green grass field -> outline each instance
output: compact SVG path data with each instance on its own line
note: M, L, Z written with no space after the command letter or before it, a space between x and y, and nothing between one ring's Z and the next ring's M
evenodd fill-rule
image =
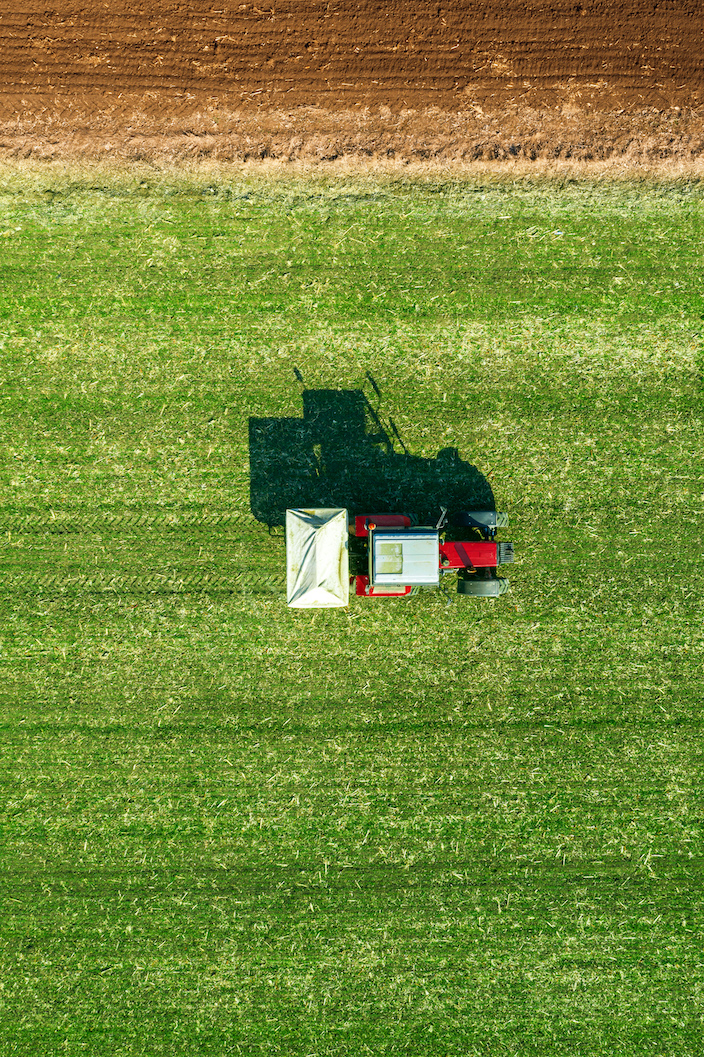
M1 615L0 1053L5 1054L218 1054L351 1055L696 1057L704 1030L702 673L704 457L702 446L704 185L345 177L79 172L5 169L0 183ZM451 448L509 515L516 556L509 595L486 601L422 593L410 600L352 600L348 609L310 613L285 607L281 502L297 489L330 487L342 462L358 504L369 494L390 508L421 491L432 507L441 494L436 471ZM276 451L323 390L368 400L363 438L338 421L336 462L317 449L302 471L296 450ZM250 419L275 419L258 486L266 520L250 509Z

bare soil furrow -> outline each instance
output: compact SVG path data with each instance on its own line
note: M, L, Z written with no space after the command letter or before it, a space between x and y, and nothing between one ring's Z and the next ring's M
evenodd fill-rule
M303 138L293 157L319 158L349 153L413 158L415 147L425 157L461 161L474 158L623 157L623 139L630 128L639 158L661 152L687 160L696 155L704 119L704 6L697 0L442 0L411 3L393 0L283 0L259 5L220 0L216 8L203 2L119 0L98 10L81 0L0 0L0 149L5 156L86 152L85 138L93 136L93 150L103 150L106 135L126 157L145 151L180 157L184 151L173 138L207 119L214 124L196 151L225 158L289 157L282 135L293 126ZM660 115L657 134L669 137L669 145L651 143L643 131L644 116ZM418 145L410 146L410 130L401 143L393 119L409 113ZM250 144L231 126L259 122ZM454 117L463 126L450 144L444 130ZM472 114L479 122L499 124L500 131L470 129ZM317 109L320 131L311 131L310 109ZM528 145L521 121L541 143ZM344 128L343 143L330 131ZM366 145L359 115L366 116ZM145 130L158 142L146 143ZM142 141L129 138L135 128Z

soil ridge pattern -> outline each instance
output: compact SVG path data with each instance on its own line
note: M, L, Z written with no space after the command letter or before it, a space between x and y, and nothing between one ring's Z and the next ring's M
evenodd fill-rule
M327 160L344 156L475 161L517 158L688 160L704 158L704 5L698 0L434 0L278 0L259 5L222 0L216 5L203 2L120 0L96 8L82 0L0 0L0 153L6 156L90 155L106 150L118 158L211 157L229 161L262 158Z

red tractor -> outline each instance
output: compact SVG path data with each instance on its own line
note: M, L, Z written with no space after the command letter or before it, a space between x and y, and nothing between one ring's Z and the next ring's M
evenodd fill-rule
M395 597L408 595L422 586L440 588L444 574L457 573L457 592L461 595L496 597L508 590L508 580L497 575L497 567L514 561L513 543L495 541L497 530L508 525L507 514L487 510L463 512L448 518L445 508L435 527L413 525L410 516L398 514L357 515L351 533L346 509L287 509L286 516L287 579L287 602L292 607L318 608L348 605L350 584L355 583L355 593L362 597ZM455 540L456 528L472 529L473 540ZM357 567L350 576L350 550Z

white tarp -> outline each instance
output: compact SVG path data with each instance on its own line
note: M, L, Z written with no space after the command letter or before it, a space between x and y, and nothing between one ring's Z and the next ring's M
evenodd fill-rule
M309 608L340 607L349 604L348 514L346 509L330 509L290 509L286 511L287 601L289 606Z

